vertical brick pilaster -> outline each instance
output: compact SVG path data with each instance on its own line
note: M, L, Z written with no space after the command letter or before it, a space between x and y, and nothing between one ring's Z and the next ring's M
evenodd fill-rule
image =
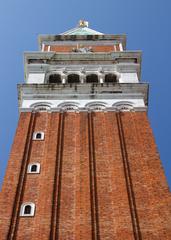
M111 112L77 113L73 112L57 113L40 112L33 115L29 113L22 113L20 118L5 177L0 200L0 236L2 240L12 239L21 240L40 239L44 240L48 239L55 240L72 239L76 240L99 239L135 240L144 239L171 239L171 208L170 195L153 136L146 114L142 112L125 112L119 113ZM33 202L36 206L35 217L19 217L20 205L25 202ZM39 162L41 167L40 174L26 174L28 163ZM43 131L46 138L42 141L36 141L32 140L33 131Z
M126 183L127 191L129 202L130 213L132 221L132 225L134 234L134 238L137 240L141 240L142 238L141 230L140 228L139 221L139 217L137 211L137 207L133 185L133 181L130 167L130 163L128 157L128 152L126 144L126 139L124 130L124 126L122 121L122 117L123 113L117 113L116 115L118 128L118 132L120 141L120 146L122 155L122 159L124 171L125 179Z
M18 210L21 191L22 185L19 180L22 174L23 168L23 162L25 158L26 148L27 148L28 136L30 132L31 122L31 113L21 113L20 116L18 125L15 136L10 155L2 189L0 201L0 235L2 240L6 240L9 232L9 238L13 236L15 229L16 219L18 214Z
M110 177L108 182L108 186L110 183L110 188L107 192L111 193L111 204L113 211L113 219L114 237L119 240L124 239L134 239L134 235L131 216L130 211L128 195L127 187L126 183L125 172L123 162L123 158L121 148L121 140L119 134L118 122L116 117L117 113L113 112L105 113L105 117L104 122L105 130L103 133L102 137L105 144L105 154L108 161L104 170L108 169L108 174Z
M92 228L93 230L92 222L91 207L91 203L90 199L91 199L90 181L90 177L89 146L89 142L88 121L88 113L86 112L84 113L80 113L80 133L79 131L80 137L80 156L79 154L80 161L79 168L77 174L79 177L80 187L78 184L77 189L77 193L79 190L80 200L80 204L79 202L80 210L80 219L78 216L77 220L77 223L80 227L80 239L84 239L86 235L87 239L92 239ZM79 201L78 197L76 201Z
M142 236L142 239L171 239L171 204L169 199L169 195L170 195L159 157L152 132L146 113L142 112L136 113L122 113L121 116L125 141L126 148L132 182L136 205L140 228Z
M57 149L58 138L59 130L59 113L48 113L44 118L46 117L47 119L45 137L44 156L42 157L41 164L41 173L38 177L39 179L38 188L37 209L36 216L36 220L34 224L34 238L35 240L42 239L49 239L52 225L51 221L52 215L54 211L53 207L54 201L53 202L54 182L54 177L56 173Z
M18 229L17 234L17 240L24 239L38 239L43 238L47 239L49 237L51 224L52 195L53 189L54 169L56 154L56 140L58 133L57 129L58 125L58 116L54 116L53 114L45 112L36 113L34 131L43 131L45 135L44 140L36 141L32 140L32 145L30 154L29 163L40 162L40 174L27 174L25 188L22 200L22 203L27 202L32 202L36 204L36 209L34 217L20 217ZM28 231L24 231L25 228Z
M58 204L58 209L59 213L58 218L59 220L57 228L58 228L58 232L57 239L76 239L76 228L77 214L76 210L77 206L76 197L77 174L76 170L77 170L76 166L77 156L79 153L77 145L79 146L78 138L79 130L78 122L79 114L77 113L65 113L64 129L63 151L62 156L61 177L60 192Z
M99 240L100 238L99 217L99 207L97 189L97 174L96 167L97 163L95 151L96 151L95 144L94 134L95 128L93 119L94 113L89 113L88 116L88 124L89 142L89 159L90 177L90 189L91 205L91 209L92 227L92 239Z
M64 113L60 113L59 115L58 126L58 132L56 148L56 156L54 161L55 163L54 169L55 167L54 178L53 188L52 203L52 207L51 224L50 239L53 240L58 239L59 231L59 226L58 228L59 223L60 209L60 203L61 185L62 163L63 151L64 131L64 123L65 115Z

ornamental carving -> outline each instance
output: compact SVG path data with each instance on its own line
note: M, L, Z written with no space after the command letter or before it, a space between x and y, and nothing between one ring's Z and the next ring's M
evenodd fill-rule
M84 53L93 52L93 51L92 47L80 47L76 48L73 48L72 50L73 52Z

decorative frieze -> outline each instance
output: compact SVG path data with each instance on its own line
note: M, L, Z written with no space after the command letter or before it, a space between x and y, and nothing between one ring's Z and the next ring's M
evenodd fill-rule
M51 112L62 112L60 111L68 112L72 112L93 111L146 111L147 109L142 99L128 99L128 101L113 100L109 100L105 99L103 101L91 100L70 101L57 101L59 100L54 101L42 102L33 101L26 100L28 101L24 101L22 106L20 109L21 112L42 112L46 111Z

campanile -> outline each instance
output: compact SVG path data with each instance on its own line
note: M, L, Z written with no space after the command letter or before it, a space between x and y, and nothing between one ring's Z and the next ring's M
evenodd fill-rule
M0 240L6 240L145 240L171 240L171 197L157 150L147 115L148 105L148 84L140 81L141 75L141 51L126 51L126 36L105 34L91 29L86 21L81 20L76 27L58 35L39 35L39 52L25 52L24 57L24 63L25 83L18 85L19 112L20 112L19 120L0 196Z

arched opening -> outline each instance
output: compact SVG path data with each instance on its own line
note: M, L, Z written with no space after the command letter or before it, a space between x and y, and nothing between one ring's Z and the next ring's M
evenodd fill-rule
M94 112L98 111L96 112L100 111L104 111L107 107L108 106L104 103L100 102L92 102L94 103L90 103L86 105L87 109L89 109L91 111L96 111Z
M41 133L37 133L36 135L36 139L41 139L42 135Z
M34 216L35 212L35 204L30 202L31 203L24 203L21 205L20 212L20 216L26 217L33 216Z
M98 75L94 74L90 74L86 76L86 83L98 83Z
M44 132L34 132L33 135L33 140L44 140L44 134L45 136Z
M37 172L37 164L36 166L35 164L31 166L31 172Z
M116 83L117 81L117 76L115 74L109 73L110 74L106 74L105 77L105 83Z
M133 106L128 105L124 104L126 105L121 105L117 107L118 112L119 111L126 112L133 111Z
M70 104L67 104L63 106L62 109L67 112L73 112L78 111L78 106Z
M51 107L43 105L39 105L34 108L35 110L36 111L41 112L45 112L51 109L49 108Z
M49 83L53 84L57 84L61 83L61 78L60 74L53 74L49 76Z
M34 173L32 174L36 174L40 173L40 163L33 163L29 164L27 169L27 173L31 174Z
M24 214L31 214L31 205L26 205L24 208Z
M118 111L123 111L121 112L130 111L134 111L134 108L133 103L124 101L120 101L122 102L118 102L113 105L114 108Z
M80 82L80 78L78 74L69 74L68 77L67 81L68 79L68 83L79 83Z
M35 110L33 111L39 112L43 112L47 111L51 109L51 103L47 102L49 103L43 102L39 102L32 104L29 106L33 109Z

